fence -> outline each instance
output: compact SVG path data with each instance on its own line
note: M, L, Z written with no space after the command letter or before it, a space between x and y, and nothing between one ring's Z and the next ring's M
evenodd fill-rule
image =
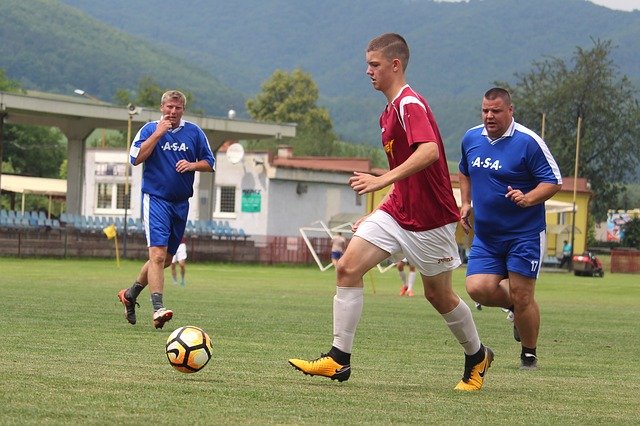
M0 256L31 257L50 257L69 258L73 257L102 258L115 258L115 240L108 240L102 231L84 231L72 228L52 229L48 228L34 229L14 229L0 228ZM206 261L275 264L311 264L315 263L302 237L263 237L257 236L253 239L226 238L196 235L187 238L189 258L194 261ZM138 233L127 233L126 248L122 232L117 236L121 258L143 260L148 258L148 250L145 235ZM329 238L315 238L311 241L319 256L329 262L331 242Z
M640 251L632 249L611 249L611 273L640 273Z

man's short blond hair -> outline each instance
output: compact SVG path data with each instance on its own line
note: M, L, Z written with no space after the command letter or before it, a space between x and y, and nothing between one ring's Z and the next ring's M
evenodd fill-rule
M186 108L187 102L186 96L181 92L177 90L169 90L164 93L161 98L161 105L162 105L169 100L176 100L182 102L184 108Z

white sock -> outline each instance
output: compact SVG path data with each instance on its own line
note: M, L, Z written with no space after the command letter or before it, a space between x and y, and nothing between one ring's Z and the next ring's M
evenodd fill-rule
M456 308L449 312L442 315L449 328L460 344L463 346L465 354L469 355L473 355L479 351L481 344L480 340L472 315L471 311L467 304L460 299L460 301Z
M352 350L356 329L362 314L364 289L359 287L337 287L336 293L333 304L333 346L342 351L350 354Z
M404 271L399 271L399 275L401 280L404 286L405 285L407 284L407 277L405 271L403 270Z
M416 278L416 272L414 271L410 271L408 276L407 287L408 285L408 290L413 290L414 283Z

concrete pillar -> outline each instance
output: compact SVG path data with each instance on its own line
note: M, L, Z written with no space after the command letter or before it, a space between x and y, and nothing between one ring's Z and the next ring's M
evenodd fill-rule
M76 214L83 214L83 203L84 171L86 139L93 132L94 128L77 122L71 123L68 122L59 126L60 130L64 133L68 140L67 149L67 197L66 212Z

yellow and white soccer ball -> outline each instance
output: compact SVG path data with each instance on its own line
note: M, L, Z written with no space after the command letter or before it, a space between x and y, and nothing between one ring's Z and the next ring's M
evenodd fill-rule
M198 327L192 326L183 326L173 331L167 340L166 347L166 354L169 361L172 366L179 371L185 373L192 373L202 370L210 360L212 352L212 345L211 340L205 331Z

